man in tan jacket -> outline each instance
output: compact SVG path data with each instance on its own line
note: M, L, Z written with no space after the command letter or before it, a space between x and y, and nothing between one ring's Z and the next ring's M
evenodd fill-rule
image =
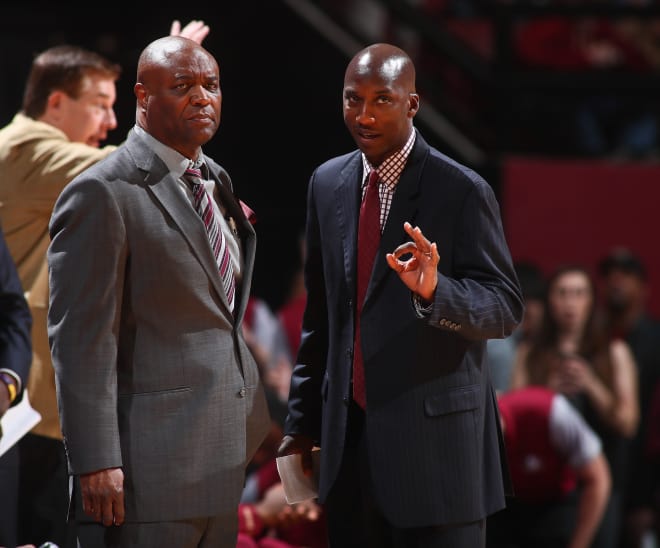
M75 46L64 45L49 48L34 59L25 87L22 109L9 124L0 130L0 220L11 255L15 262L33 317L32 337L33 357L27 389L31 403L42 415L42 421L20 442L21 464L19 499L19 543L39 544L48 541L54 542L63 548L67 546L66 519L68 504L68 476L57 407L54 376L47 335L48 279L46 252L49 243L48 226L54 204L62 189L77 175L115 150L116 146L101 147L109 132L118 126L113 107L116 97L116 82L120 75L120 67L97 54ZM182 29L178 21L174 21L170 33L185 36L201 43L210 30L202 21L192 21Z

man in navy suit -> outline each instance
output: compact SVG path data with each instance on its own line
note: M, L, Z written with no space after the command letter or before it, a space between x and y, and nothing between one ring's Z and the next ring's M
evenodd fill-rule
M496 401L485 357L486 340L508 336L520 321L523 310L521 293L503 232L498 205L491 188L479 175L430 147L412 124L419 107L413 63L403 50L387 44L375 44L359 52L346 67L343 95L344 120L360 150L332 159L317 168L309 181L305 276L308 294L301 344L292 378L287 422L279 454L302 453L303 468L311 466L310 451L315 444L321 447L319 498L326 506L331 547L358 547L474 548L485 545L485 517L503 507L508 480ZM380 238L364 299L358 297L363 247L361 202L367 203L372 171L377 173ZM359 392L361 375L366 393Z

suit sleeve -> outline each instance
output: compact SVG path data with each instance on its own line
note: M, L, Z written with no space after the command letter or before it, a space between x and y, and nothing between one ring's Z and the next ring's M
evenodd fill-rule
M117 412L117 348L127 249L124 225L116 203L104 185L88 178L78 180L67 186L56 203L50 225L51 242L47 255L49 264L50 302L48 317L48 332L56 378L60 416L71 472L78 474L121 465Z
M0 231L0 370L11 371L19 381L19 391L26 385L29 370L32 357L30 334L32 319L17 272L15 264L10 254L2 233ZM19 397L13 403L18 403Z
M522 319L523 302L517 278L503 230L498 203L490 186L484 180L478 180L466 197L458 217L455 233L459 235L453 250L453 266L451 275L439 274L433 309L429 319L431 324L443 329L458 326L457 331L468 339L479 340L508 337Z
M315 204L314 187L315 174L309 183L305 240L305 285L307 293L307 300L304 315L299 349L292 375L289 399L289 412L284 431L288 434L303 434L315 440L320 440L321 416L321 386L326 366L328 351L328 319L327 304L319 221Z

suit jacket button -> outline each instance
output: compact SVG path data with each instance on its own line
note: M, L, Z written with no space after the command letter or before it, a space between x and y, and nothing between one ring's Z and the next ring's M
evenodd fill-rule
M344 405L348 407L350 401L348 396L344 396L343 399L343 401Z
M244 387L242 387L239 392L239 396L242 398L246 396L247 392L246 388Z

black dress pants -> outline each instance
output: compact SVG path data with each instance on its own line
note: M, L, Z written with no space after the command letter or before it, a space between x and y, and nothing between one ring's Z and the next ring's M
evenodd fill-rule
M364 411L354 403L350 404L344 455L338 477L325 502L329 541L330 548L479 548L485 546L485 520L448 526L435 526L412 528L398 528L386 519L373 496L372 482L368 462L368 453L364 428Z

